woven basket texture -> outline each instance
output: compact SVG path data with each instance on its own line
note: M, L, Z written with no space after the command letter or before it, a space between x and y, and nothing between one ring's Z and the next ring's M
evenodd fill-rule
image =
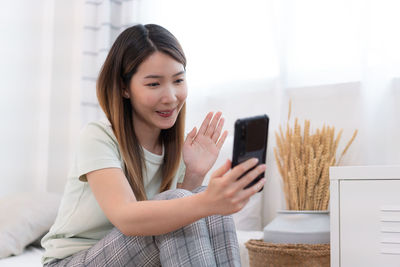
M267 243L262 240L251 239L244 244L248 250L250 267L330 267L330 244L279 244Z

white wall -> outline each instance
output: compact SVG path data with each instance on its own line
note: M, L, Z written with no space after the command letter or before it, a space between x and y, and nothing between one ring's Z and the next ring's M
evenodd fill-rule
M3 4L0 10L0 20L1 43L0 56L1 60L0 69L0 85L1 91L0 106L1 110L0 115L2 125L0 158L1 166L1 180L0 195L15 191L26 190L38 187L36 178L43 170L45 162L41 162L38 157L46 148L46 143L39 143L39 120L47 117L40 112L46 107L41 107L41 97L46 98L43 86L51 78L45 64L48 64L48 55L43 54L42 47L47 47L51 40L47 39L49 35L43 24L43 20L49 18L44 13L46 6L46 0L36 1L9 1Z
M81 1L74 1L56 0L54 5L53 60L52 59L51 95L49 125L49 139L47 183L46 190L53 192L62 192L72 160L76 139L79 133L80 123L80 114L79 110L80 96L80 64L79 64L81 52L82 26L81 22L82 18L82 5Z
M76 130L77 125L70 122L71 114L78 113L72 101L79 98L76 85L78 81L72 78L74 71L80 71L72 68L72 64L78 59L73 43L80 36L76 30L80 18L78 1L26 0L16 0L3 3L0 12L1 47L0 52L0 87L1 91L0 106L0 120L2 124L0 159L1 180L0 196L19 191L35 190L40 191L46 190L60 192L66 177L66 173L71 160L71 153L70 148L75 136L70 134Z

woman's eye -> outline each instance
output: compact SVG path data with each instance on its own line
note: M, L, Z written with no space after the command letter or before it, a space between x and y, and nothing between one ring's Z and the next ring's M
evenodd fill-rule
M159 83L150 83L146 85L150 87L155 87L159 85Z
M183 82L185 80L181 79L176 79L178 80L174 80L176 81L174 82L178 84Z

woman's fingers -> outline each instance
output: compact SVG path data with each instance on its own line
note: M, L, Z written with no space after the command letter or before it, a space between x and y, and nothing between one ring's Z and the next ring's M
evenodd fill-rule
M235 185L238 191L239 190L243 189L249 184L262 173L265 171L266 167L266 165L265 164L261 164L249 172L244 176L238 180L235 184Z
M235 166L229 174L229 179L234 182L242 175L252 168L253 167L258 163L258 159L256 158L251 158L236 166Z
M222 114L221 112L217 112L213 118L211 122L207 128L205 135L213 139L212 137L214 134L217 128L218 123L220 120ZM219 133L218 135L217 139L218 141ZM216 141L213 142L216 143ZM222 127L221 128L222 130Z
M218 120L218 124L215 128L214 131L211 136L211 140L212 139L214 143L218 143L217 142L220 136L224 123L224 118L220 118L219 122ZM221 117L220 115L219 117ZM221 114L222 116L222 113Z
M206 136L211 138L215 144L218 140L223 126L224 124L224 119L220 117L222 116L222 112L217 112L214 116L214 112L209 112L203 122L198 132L198 133Z
M238 193L238 201L248 201L249 198L260 190L265 183L265 178L262 178L262 179L252 186L246 189L242 190Z
M193 141L196 135L197 130L195 126L190 133L189 131L189 134L187 134L186 141L189 141L190 143L190 145Z
M265 165L263 164L248 172L242 179L238 180L236 179L255 166L258 162L257 158L252 158L237 166L230 171L231 165L230 159L228 160L218 169L211 175L211 179L208 187L205 191L209 194L209 198L216 198L215 207L218 211L219 214L231 214L242 209L249 200L249 198L261 189L265 182L265 179L262 179L248 189L242 189L262 172L265 171Z
M211 178L221 177L230 170L231 166L231 161L229 160L227 160L224 165L222 165L219 169L215 170L211 176Z
M206 116L206 117L203 122L198 132L199 134L203 134L204 135L206 133L207 129L209 126L210 121L213 115L213 112L209 112Z
M228 131L224 131L224 132L216 145L218 149L221 149L225 141L227 136L228 136Z

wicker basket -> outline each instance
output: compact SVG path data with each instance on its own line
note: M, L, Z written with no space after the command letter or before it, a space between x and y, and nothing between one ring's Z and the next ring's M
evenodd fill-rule
M330 244L279 244L267 243L262 240L256 240L252 239L244 243L249 252L249 257L250 267L321 267L330 266Z

